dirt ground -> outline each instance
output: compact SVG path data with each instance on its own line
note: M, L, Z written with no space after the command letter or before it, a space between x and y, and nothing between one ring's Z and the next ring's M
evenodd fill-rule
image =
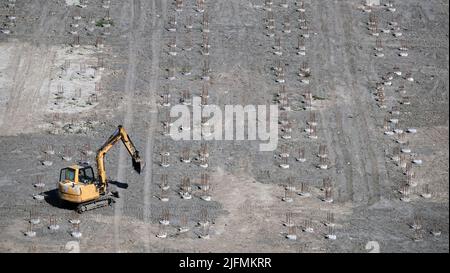
M303 0L308 30L299 29L300 1L273 0L274 38L268 35L269 0L206 0L201 13L194 0L184 0L181 12L172 0L75 1L57 0L0 0L0 205L0 252L379 252L449 252L449 232L449 27L448 1L394 1L395 12L389 11L387 6L368 8L359 0L325 1ZM259 141L176 141L162 134L167 107L161 104L161 95L169 91L172 106L178 103L184 90L199 97L205 84L209 91L209 105L274 105L280 87L274 69L278 62L284 65L285 86L291 109L286 114L292 125L291 139L279 138L277 151L259 152ZM114 147L105 159L110 185L121 193L114 205L80 214L58 201L56 189L60 169L81 160L95 164L95 152L120 123L125 127L146 162L145 170L140 176L132 171L126 148ZM194 160L190 163L179 162L183 148L189 147L194 157L203 143L207 143L209 151L208 167L204 169ZM317 139L311 139L305 131L310 115L303 95L309 90L313 96L312 106L317 118ZM183 200L178 193L182 177L190 177L193 189L192 200ZM201 200L201 173L209 174L212 201ZM206 11L209 18L209 55L204 55L202 19ZM162 174L168 174L169 202L159 201ZM409 181L405 170L393 160L399 149L411 165ZM328 169L320 169L319 147L323 143L328 149ZM331 178L333 203L324 202L325 192L321 181ZM301 83L298 71L304 64L311 69L310 84ZM280 153L290 152L289 169L280 169ZM305 35L306 56L297 54L298 36ZM369 19L375 17L380 31L377 39L368 28ZM283 201L286 186L295 187L292 203ZM76 228L68 221L79 218L81 239L70 234ZM384 85L385 108L381 108L376 86ZM274 55L275 37L280 37L283 56ZM168 168L162 168L160 152L170 152ZM396 128L409 132L386 135L393 125L392 118L398 121ZM31 228L37 234L32 238L24 234L30 229L30 219L41 219ZM210 80L202 79L205 59L209 61ZM170 225L160 225L161 213L169 211ZM376 39L382 42L384 57L376 57ZM302 184L309 186L311 197L298 195ZM390 80L384 79L395 67L403 73ZM408 57L399 56L402 40L407 43ZM184 216L187 220L188 232L177 232ZM306 162L295 161L299 149L304 149ZM189 37L187 25L191 20L192 50L187 50ZM175 57L168 45L175 36L177 44ZM285 224L287 212L292 213L293 229ZM177 23L175 32L167 30L174 15ZM210 223L208 228L201 227L205 212ZM57 221L59 230L49 230L50 221ZM293 232L297 235L296 241L285 238ZM330 215L334 218L332 229L327 225ZM398 144L399 137L405 137L408 143ZM32 197L40 194L46 198L40 201ZM175 67L174 80L168 70ZM292 32L286 31L286 17ZM168 238L157 238L165 231ZM335 241L326 236L331 234L336 235ZM209 239L199 238L208 233Z

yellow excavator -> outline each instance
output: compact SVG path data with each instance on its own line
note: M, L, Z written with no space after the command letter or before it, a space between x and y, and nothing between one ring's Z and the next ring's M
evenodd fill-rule
M110 205L113 201L113 197L118 197L118 193L113 193L108 190L108 183L106 175L104 158L107 153L120 139L125 146L132 159L132 166L136 172L141 173L145 166L144 161L140 158L139 153L125 130L120 124L115 132L114 132L97 152L96 158L98 178L95 178L93 168L88 164L82 164L74 165L61 169L58 190L60 199L77 205L77 211L80 213L90 210Z

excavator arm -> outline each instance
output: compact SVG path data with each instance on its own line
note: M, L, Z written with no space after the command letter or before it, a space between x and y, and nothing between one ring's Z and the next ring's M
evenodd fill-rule
M103 193L106 191L107 181L105 166L104 162L104 158L107 153L120 139L125 146L132 159L132 163L134 170L140 174L143 169L144 169L145 165L144 161L140 158L139 154L124 128L120 124L117 129L108 139L105 143L97 152L96 160L97 164L98 178L101 185L100 191Z

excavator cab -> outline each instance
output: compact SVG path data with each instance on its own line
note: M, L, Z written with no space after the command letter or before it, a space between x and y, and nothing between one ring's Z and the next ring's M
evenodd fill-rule
M72 167L67 167L69 168L65 168L61 169L60 174L60 181L72 182L76 182L76 177L77 179L76 173L77 175L77 169Z
M94 172L91 166L72 165L71 167L64 168L60 171L59 192L60 198L67 201L76 203L80 203L92 200L98 198L100 194L98 188L95 184Z
M92 167L88 165L89 166L84 166L84 167L79 169L78 172L78 178L80 183L89 184L95 182L94 172Z
M87 165L88 166L72 166L67 168L63 168L60 172L60 181L79 183L88 184L93 183L95 180L93 168L91 166Z

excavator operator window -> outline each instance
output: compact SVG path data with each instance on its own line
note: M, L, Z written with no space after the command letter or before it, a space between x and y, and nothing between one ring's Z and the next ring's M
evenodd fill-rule
M60 175L60 181L64 181L67 180L71 181L75 181L75 170L74 170L70 168L65 168L61 170Z
M79 172L79 181L86 184L88 183L92 183L94 180L94 176L92 167L85 167L87 168L80 169Z

